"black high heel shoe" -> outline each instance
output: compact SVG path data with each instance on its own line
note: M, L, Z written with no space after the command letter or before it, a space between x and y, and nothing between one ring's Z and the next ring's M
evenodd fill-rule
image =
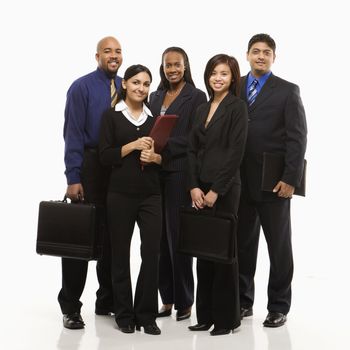
M191 326L188 327L189 330L194 331L206 331L210 329L212 325L212 323L208 323L210 324L198 324Z
M158 326L154 323L155 324L151 324L142 326L144 329L144 333L152 335L160 335L161 333L161 331ZM141 326L139 325L137 325L136 328L137 331L141 331Z
M225 335L230 333L233 332L233 329L227 328L220 328L222 329L217 328L213 327L215 328L210 332L211 337L212 336Z
M157 317L166 317L171 316L172 312L172 307L168 308L167 308L163 305L159 311L157 315Z
M178 310L176 314L176 320L179 321L180 321L190 318L191 314L191 307L189 307L189 308L181 310Z
M135 331L135 326L133 325L128 325L124 326L121 326L123 327L118 326L119 330L124 333L134 333Z

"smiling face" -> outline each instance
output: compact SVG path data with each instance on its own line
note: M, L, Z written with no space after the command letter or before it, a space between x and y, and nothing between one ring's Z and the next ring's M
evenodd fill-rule
M163 70L166 78L169 82L171 85L175 85L182 81L184 77L185 67L184 59L182 55L178 52L170 51L164 55L163 64Z
M103 39L98 43L97 52L95 56L98 63L98 67L107 73L108 76L113 77L116 75L118 70L121 65L123 60L122 56L122 52L120 44L114 37L108 37Z
M149 91L151 82L151 78L148 73L144 72L140 72L127 80L122 80L122 86L126 91L126 96L125 100L126 104L130 104L141 103L147 98Z
M213 91L214 95L220 94L224 94L228 92L232 82L233 77L230 68L228 64L224 63L219 63L221 64L216 65L211 73L210 77L209 78L209 84L211 88Z
M264 42L255 42L247 53L247 60L251 67L251 71L253 75L257 77L261 76L270 71L270 69L275 59L275 54L271 48Z

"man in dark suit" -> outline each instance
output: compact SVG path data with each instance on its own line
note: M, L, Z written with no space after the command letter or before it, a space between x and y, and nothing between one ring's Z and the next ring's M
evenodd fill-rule
M303 163L306 146L307 129L304 109L300 98L298 86L273 75L270 69L275 59L275 52L276 46L274 41L268 34L256 34L250 40L248 46L247 59L251 67L250 73L242 79L241 98L247 102L249 115L248 124L248 135L245 153L241 168L242 191L238 215L239 219L237 236L238 240L240 287L241 318L253 315L254 284L260 229L262 227L268 247L270 262L270 272L268 286L268 314L263 324L267 327L278 327L284 324L291 305L291 285L293 273L293 262L291 236L290 211L290 201L296 188L300 183L303 171ZM264 152L284 155L284 170L280 179L276 184L272 192L261 191L263 155Z
M120 42L115 37L105 37L98 42L95 56L98 66L96 70L74 81L68 90L65 111L64 136L65 146L65 159L67 186L66 195L73 201L83 200L94 204L100 209L102 225L100 233L104 238L103 251L101 257L97 262L96 268L99 285L96 295L95 314L100 315L107 315L114 311L110 261L110 249L109 238L104 224L105 201L109 179L109 171L100 164L97 149L101 119L103 112L114 106L122 79L117 74L119 68L122 63L122 52ZM62 258L62 287L58 295L58 299L63 315L63 324L66 329L79 329L84 328L84 323L80 312L82 304L80 298L83 292L87 276L88 262L83 260Z

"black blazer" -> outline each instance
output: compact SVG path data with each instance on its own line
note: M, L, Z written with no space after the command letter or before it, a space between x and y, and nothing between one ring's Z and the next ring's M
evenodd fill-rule
M257 200L276 198L276 194L261 192L262 158L263 152L279 153L285 155L285 168L281 180L293 186L299 186L303 169L303 163L306 147L306 142L307 128L304 108L300 96L298 86L271 74L258 95L254 103L248 107L249 119L246 149L241 171L242 183L247 186L252 197ZM247 88L247 75L242 80L241 98L247 102L246 90Z
M243 155L247 132L248 117L246 104L239 98L229 93L219 105L206 129L205 124L210 108L210 101L198 108L193 128L190 134L188 157L189 165L189 185L190 189L200 186L200 182L210 184L212 190L220 195L224 195L229 190L233 183L240 184L240 165Z
M180 93L166 111L166 114L175 114L179 116L179 118L173 130L167 145L162 152L162 169L168 171L184 171L186 168L186 160L188 139L188 135L191 129L197 107L207 101L206 96L204 92L194 87L187 82ZM158 90L150 94L150 109L155 117L160 115L161 107L167 90Z

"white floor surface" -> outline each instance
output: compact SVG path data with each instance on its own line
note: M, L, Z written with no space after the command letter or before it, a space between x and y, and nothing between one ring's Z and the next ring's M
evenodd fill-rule
M293 297L292 308L285 326L275 329L263 328L262 323L266 315L266 283L268 271L268 265L264 243L261 243L261 251L259 257L256 284L256 299L253 316L243 320L241 326L233 334L215 337L210 336L208 332L191 333L186 327L197 322L195 312L189 320L177 322L174 316L157 320L162 332L161 336L153 336L138 332L131 334L123 334L116 327L112 316L95 316L94 311L95 293L97 286L95 271L95 262L90 262L87 283L81 299L83 303L82 315L86 325L85 330L70 330L62 328L62 318L56 297L60 287L60 259L53 257L35 255L34 248L23 257L23 265L17 264L11 267L10 274L7 267L12 265L9 258L2 265L1 309L0 350L107 350L111 349L126 350L176 350L180 349L199 350L217 350L228 349L251 350L339 350L349 349L349 306L340 304L341 297L349 298L349 288L346 284L340 285L340 278L325 271L312 274L307 274L307 263L304 270L296 258L296 270L293 285ZM138 232L136 232L132 245L132 274L134 283L140 261L138 254L139 245ZM333 294L332 286L336 286L338 294Z

